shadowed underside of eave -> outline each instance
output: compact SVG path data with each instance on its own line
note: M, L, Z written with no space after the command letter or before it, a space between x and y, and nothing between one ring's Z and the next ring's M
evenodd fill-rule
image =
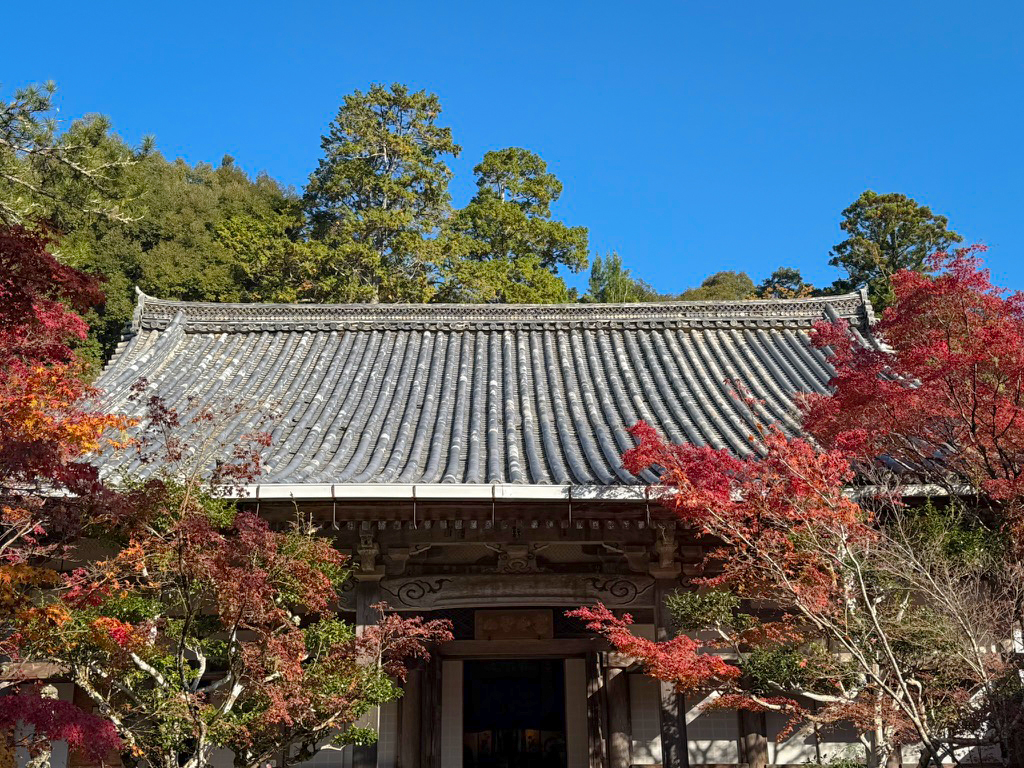
M343 305L226 305L160 301L141 295L131 336L123 343L99 380L108 407L138 415L139 405L129 397L133 383L144 377L149 390L180 410L226 400L250 406L220 437L229 443L254 428L253 412L277 411L263 482L283 484L496 484L607 486L651 481L631 476L621 466L621 453L634 444L625 430L642 418L674 441L707 444L746 454L757 422L776 421L792 432L795 394L825 391L832 371L824 355L809 344L808 331L815 320L845 318L857 333L866 333L872 316L862 293L822 299L754 302L671 303L640 305L471 306ZM764 404L752 412L734 396L732 382L739 382ZM106 470L118 473L142 471L130 457L107 459Z

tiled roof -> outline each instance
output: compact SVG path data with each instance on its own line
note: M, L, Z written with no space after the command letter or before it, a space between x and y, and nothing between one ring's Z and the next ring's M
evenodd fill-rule
M787 300L600 305L270 305L194 303L159 300L140 294L131 335L123 342L98 381L109 407L132 414L140 409L129 393L140 376L171 405L184 408L224 398L278 411L264 482L293 484L410 483L609 485L642 483L621 467L620 455L634 443L625 429L642 418L672 439L748 452L755 423L773 420L794 431L793 398L797 392L824 392L832 372L823 354L809 345L807 331L820 318L846 318L857 333L868 333L871 309L861 292L835 297ZM765 406L755 415L733 396L733 381L740 381ZM242 417L221 437L228 441L252 428Z

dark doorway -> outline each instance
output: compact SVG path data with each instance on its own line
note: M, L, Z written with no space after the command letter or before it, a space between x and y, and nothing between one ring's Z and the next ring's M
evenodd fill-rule
M561 660L503 660L499 661L464 661L464 768L566 768L565 699L564 664Z

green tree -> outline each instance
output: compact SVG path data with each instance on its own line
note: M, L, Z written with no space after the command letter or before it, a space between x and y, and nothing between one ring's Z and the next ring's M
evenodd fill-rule
M740 300L752 298L756 291L755 285L747 273L732 271L722 271L714 274L705 279L699 287L690 289L679 295L679 300L698 300L702 301L715 300Z
M235 256L234 275L245 301L283 303L316 302L321 303L365 301L372 297L364 288L362 292L344 263L338 261L329 247L323 243L306 239L300 235L304 222L298 207L287 206L282 211L264 215L245 214L231 217L215 225L217 239Z
M588 230L584 227L572 227L552 219L551 205L560 197L563 186L538 154L515 147L488 152L474 169L477 179L477 191L466 207L456 212L447 225L439 246L443 251L443 283L439 298L446 301L483 301L544 303L566 301L571 295L556 271L562 266L575 273L586 267L588 260Z
M292 274L278 265L262 263L267 253L289 252L292 234L302 226L298 201L267 176L251 178L227 156L218 168L206 164L190 165L181 160L170 162L154 151L129 169L123 183L140 190L136 205L137 214L130 222L98 218L82 220L63 237L61 256L72 265L105 278L106 303L88 318L94 331L92 357L97 360L109 354L130 319L134 304L134 286L159 297L191 300L232 301L293 298L277 285L292 279ZM238 234L247 226L259 235L259 244ZM268 290L278 291L272 296L264 295Z
M436 124L442 110L437 96L423 91L413 92L401 83L386 87L375 83L366 93L357 90L346 97L321 144L324 155L309 180L304 199L311 239L328 244L357 289L377 301L424 301L430 297L437 253L433 238L450 210L449 183L451 172L443 158L460 153L449 128Z
M832 248L830 265L844 269L848 277L836 281L834 288L844 291L867 286L871 300L880 309L892 302L891 277L902 268L925 273L927 255L963 241L962 236L947 228L948 218L934 214L928 206L919 204L913 199L898 193L880 194L867 190L842 212L843 220L840 225L847 238Z
M757 286L756 292L757 298L799 298L813 295L815 291L814 286L804 280L799 270L794 268L780 267Z
M586 301L605 303L628 302L648 302L657 301L664 298L643 280L632 277L630 270L624 268L620 256L614 252L603 257L596 255L592 263L588 294L584 297Z
M53 114L54 83L48 83L40 87L32 86L16 90L10 100L0 100L0 225L41 225L60 233L66 232L85 218L98 216L125 222L132 217L133 188L125 180L135 162L149 150L151 143L148 139L139 149L133 149L109 133L109 122L101 116L90 116L74 122L62 133Z

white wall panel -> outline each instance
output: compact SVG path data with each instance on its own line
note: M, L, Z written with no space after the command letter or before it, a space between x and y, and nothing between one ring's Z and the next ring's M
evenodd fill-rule
M784 715L773 713L765 713L769 755L769 763L801 763L816 762L815 735L812 731L802 736L798 735L799 728L795 729L789 736L779 741L777 736L786 726L789 718Z
M658 681L646 675L631 673L628 677L630 693L630 714L632 753L632 762L636 765L653 765L662 763L662 754L660 730L660 689Z
M686 717L689 761L692 764L723 763L739 763L738 732L738 714L732 710L716 710L704 711L699 709L700 702L692 703L687 700L688 710Z

